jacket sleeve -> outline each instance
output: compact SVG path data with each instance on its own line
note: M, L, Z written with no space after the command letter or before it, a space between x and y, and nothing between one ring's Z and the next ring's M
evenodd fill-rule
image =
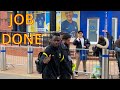
M47 47L42 54L42 56L40 58L40 63L43 63L43 60L46 58L44 57L49 57L49 56L51 52L50 51L50 47Z
M86 40L86 48L89 48L90 46L90 42L87 38Z
M118 52L120 52L120 48L116 47L115 46L115 51Z
M77 45L78 43L78 41L76 39L73 41L73 45Z
M72 61L67 61L66 58L66 54L65 56L66 53L62 51L62 58L60 62L63 67L72 75L73 75L72 68Z
M66 62L65 59L61 62L61 66L62 64L66 70L72 75L73 75L72 68L72 61L68 63L71 63L71 65Z

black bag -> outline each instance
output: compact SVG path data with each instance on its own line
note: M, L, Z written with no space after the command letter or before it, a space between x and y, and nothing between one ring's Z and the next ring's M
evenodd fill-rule
M44 63L40 62L40 57L42 56L43 52L40 52L38 55L38 59L36 61L35 59L36 69L39 74L43 74L42 73L46 65Z

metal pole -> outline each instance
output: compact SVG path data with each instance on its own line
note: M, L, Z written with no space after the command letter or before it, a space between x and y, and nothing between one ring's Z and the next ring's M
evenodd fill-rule
M106 10L105 15L105 25L104 30L105 30L109 29L107 28L108 26L108 20L107 22L108 18L108 12ZM105 31L104 33L104 37L107 37L107 35Z
M108 51L109 53L108 49L102 49L102 79L109 79L109 54Z
M1 70L4 71L6 70L6 50L5 46L1 46Z
M28 74L34 73L33 72L33 48L34 47L30 46L28 48L28 65L27 70L28 68Z

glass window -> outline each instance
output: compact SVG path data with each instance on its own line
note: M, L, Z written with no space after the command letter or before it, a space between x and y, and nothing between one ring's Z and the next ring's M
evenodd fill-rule
M91 44L96 44L98 42L99 32L99 18L88 18L87 21L87 38L90 40Z

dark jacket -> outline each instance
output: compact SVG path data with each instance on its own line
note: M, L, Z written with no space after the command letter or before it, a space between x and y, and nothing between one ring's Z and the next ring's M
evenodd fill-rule
M73 45L76 45L76 48L82 48L81 40L79 43L79 40L78 42L76 38L73 42ZM90 44L89 40L83 37L84 39L84 46L86 46L85 50L86 49L88 49L90 45ZM79 52L79 50L75 50L78 52Z
M115 49L116 53L115 54L116 58L120 57L120 48L117 46L115 46Z
M63 57L63 56L59 47L57 48L56 48L51 45L49 45L45 50L42 55L40 59L40 60L42 64L45 57L50 55L51 53L51 59L48 63L48 65L47 63L43 71L42 76L44 78L52 79L56 79L60 74L60 62Z
M117 39L115 42L114 47L116 52L116 56L120 56L119 47L120 49L120 39Z
M69 58L68 56L70 56L70 51L68 46L62 43L61 43L60 47L61 47L62 52L64 56L64 61L61 62L61 70L60 68L61 74L66 73L68 73L72 75L73 74L72 71L72 62Z
M93 50L93 56L97 56L102 55L102 48L100 48L96 46L95 47ZM106 45L106 42L104 41L100 41L97 43L103 46Z

